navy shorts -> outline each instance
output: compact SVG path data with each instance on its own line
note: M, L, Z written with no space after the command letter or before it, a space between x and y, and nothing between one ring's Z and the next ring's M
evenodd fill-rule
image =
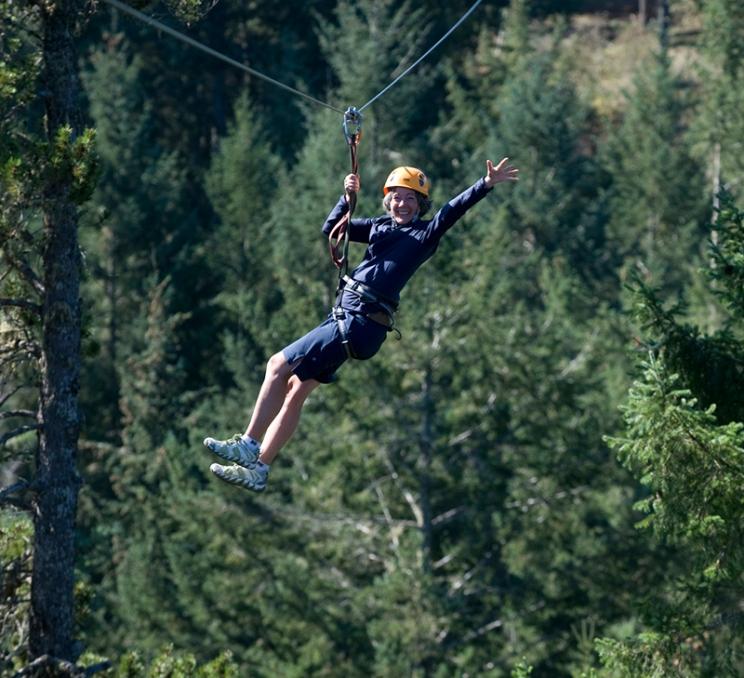
M313 379L323 383L329 383L335 380L335 373L348 357L341 341L341 337L336 320L330 315L324 322L293 343L284 348L282 352L285 358L293 367L293 373L303 381ZM364 316L347 311L345 320L348 338L355 356L360 360L368 359L375 355L386 338L387 330L384 326L369 319Z

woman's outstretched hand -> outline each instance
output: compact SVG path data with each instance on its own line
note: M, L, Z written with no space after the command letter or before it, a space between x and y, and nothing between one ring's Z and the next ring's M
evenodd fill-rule
M506 181L518 181L518 176L519 170L514 166L507 164L509 159L505 156L495 167L491 160L487 160L487 174L484 178L485 183L488 188L492 188L495 184Z

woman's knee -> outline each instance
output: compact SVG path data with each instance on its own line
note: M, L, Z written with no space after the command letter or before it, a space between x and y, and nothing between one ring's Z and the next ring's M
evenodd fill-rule
M287 378L291 372L291 368L284 355L282 352L278 352L270 357L267 363L266 370L266 376L273 379L280 378Z

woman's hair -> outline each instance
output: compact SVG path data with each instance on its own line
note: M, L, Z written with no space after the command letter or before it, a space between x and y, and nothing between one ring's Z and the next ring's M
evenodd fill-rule
M417 199L418 207L418 217L421 218L432 208L432 201L422 194L414 191ZM382 201L383 206L386 212L390 214L390 206L392 199L392 192L388 192L384 197Z

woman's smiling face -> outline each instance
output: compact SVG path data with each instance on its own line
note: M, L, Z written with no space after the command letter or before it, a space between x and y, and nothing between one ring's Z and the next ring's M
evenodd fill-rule
M393 187L390 192L391 193L390 208L390 214L394 220L399 225L405 225L414 219L418 213L419 209L416 192L411 189L403 187Z

